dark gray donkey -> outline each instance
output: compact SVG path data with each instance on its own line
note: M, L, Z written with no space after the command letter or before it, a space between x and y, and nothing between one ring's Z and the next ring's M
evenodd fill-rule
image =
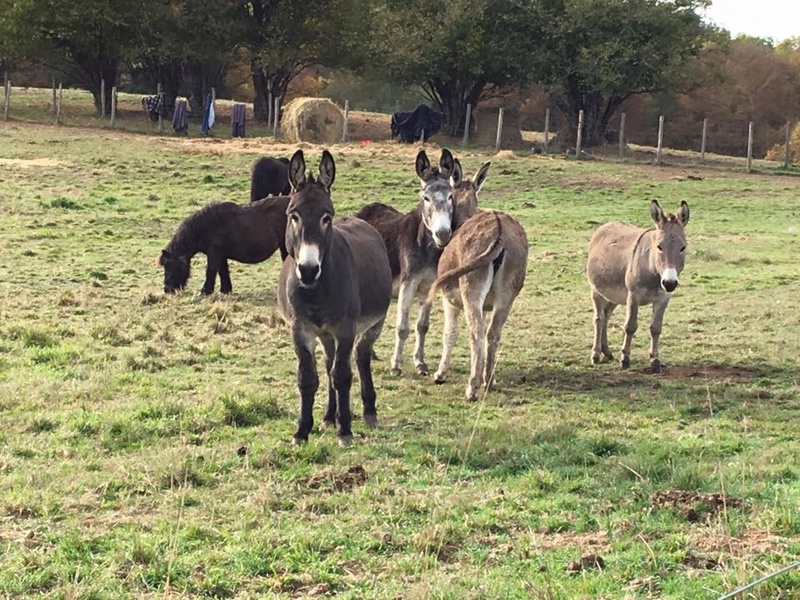
M373 227L361 219L344 217L333 220L334 210L329 191L335 177L334 159L327 150L323 150L318 181L306 175L306 166L302 150L298 150L291 159L289 173L292 192L287 210L286 245L289 255L283 264L279 279L277 295L280 311L292 327L293 342L298 361L298 383L301 399L301 414L293 442L297 444L306 442L313 426L313 402L319 384L314 353L317 338L323 346L328 376L328 406L324 418L325 425L333 426L338 421L340 446L352 443L350 395L352 381L351 356L354 347L360 380L365 424L371 428L377 425L376 396L371 373L372 348L382 329L392 292L392 276L384 240Z
M450 178L455 168L454 158L446 147L442 152L438 167L431 164L424 150L418 153L414 167L421 184L419 205L413 210L404 214L385 204L373 202L357 212L356 216L370 223L380 232L387 246L393 277L398 288L398 298L395 349L391 363L394 373L401 373L403 348L410 331L409 320L411 308L415 298L420 302L420 310L416 327L417 338L414 357L417 371L421 374L428 374L428 368L424 360L424 344L429 325L430 305L423 304L430 286L436 278L438 261L443 249L450 240L454 229L455 205L454 192Z

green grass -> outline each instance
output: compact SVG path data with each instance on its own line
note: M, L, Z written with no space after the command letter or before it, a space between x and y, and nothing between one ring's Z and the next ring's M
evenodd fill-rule
M480 202L510 212L526 226L531 246L528 279L504 333L497 375L501 390L472 405L462 398L469 365L465 334L462 330L449 382L441 387L410 373L394 378L388 367L394 329L388 325L376 348L381 360L375 367L381 428L367 434L359 417L354 423L357 444L340 450L331 431L315 431L304 448L289 445L298 409L293 344L274 303L278 260L255 266L232 264L233 294L199 298L203 258L197 257L188 292L165 298L155 259L182 219L213 199L247 200L249 167L258 154L288 154L294 148L268 140L187 140L116 131L13 123L0 125L0 246L5 257L0 298L0 595L17 598L281 598L334 595L344 598L713 598L790 561L800 552L800 447L797 443L800 319L797 309L797 178L707 169L570 161L505 154L495 157ZM588 240L597 223L617 218L647 224L651 197L673 211L683 199L691 205L687 267L666 316L661 351L668 370L658 377L647 373L647 321L642 318L629 372L589 364L593 317L583 270ZM415 202L414 147L377 144L332 148L338 166L333 201L340 215L378 199L409 209ZM751 598L799 598L800 574L794 571L755 589ZM700 494L689 508L656 501L653 493L687 489ZM590 554L602 555L606 569L569 573L567 566ZM428 345L429 365L438 359L441 313L436 310ZM721 492L743 502L711 507L701 495ZM459 150L470 174L488 157ZM615 348L621 344L622 313L617 311L610 334ZM313 165L320 149L307 148Z

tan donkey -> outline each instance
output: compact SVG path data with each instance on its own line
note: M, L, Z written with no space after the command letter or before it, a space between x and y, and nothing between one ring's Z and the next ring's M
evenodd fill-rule
M488 210L479 212L468 219L458 228L450 242L445 248L439 261L438 276L431 289L426 302L431 303L439 289L443 291L444 325L442 356L435 378L436 383L443 383L450 364L452 349L457 339L459 312L464 311L470 334L471 364L469 383L466 388L467 399L476 401L481 384L489 388L492 383L497 351L503 327L509 315L513 303L523 286L527 268L528 244L525 230L515 219L499 211ZM491 311L487 324L483 311Z
M628 223L618 222L607 223L597 229L590 240L586 275L591 285L594 308L594 342L591 355L592 363L599 364L601 352L607 360L614 360L608 345L607 333L608 321L616 306L625 304L626 308L625 334L620 364L623 369L629 368L631 343L637 328L638 308L652 303L650 360L653 373L661 372L662 366L659 357L659 342L664 314L672 293L678 287L678 278L684 267L686 240L684 229L690 214L688 204L683 200L676 214L665 214L657 202L652 200L650 212L656 228L646 229Z

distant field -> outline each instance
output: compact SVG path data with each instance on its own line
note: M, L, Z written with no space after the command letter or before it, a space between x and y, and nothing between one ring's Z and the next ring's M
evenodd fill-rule
M394 304L377 349L376 381L381 428L369 434L355 418L356 445L340 450L331 431L315 431L304 448L289 445L299 405L289 329L279 320L274 298L278 259L254 266L232 264L233 294L198 298L205 258L197 256L187 292L166 298L155 259L184 217L212 200L247 201L250 164L261 154L289 155L296 148L267 138L179 138L106 130L78 116L64 128L19 121L0 123L0 379L0 596L11 598L542 598L641 598L710 599L796 559L800 550L800 393L798 284L799 178L713 168L579 161L504 152L494 156L455 148L469 174L488 158L493 162L480 202L510 212L526 226L530 243L528 279L505 330L497 373L501 390L474 404L462 399L468 371L467 335L462 331L447 385L414 375L393 376L387 366L393 342ZM628 373L613 364L589 365L593 314L583 270L589 236L600 222L619 219L647 225L652 197L673 211L683 199L691 206L687 267L666 315L661 351L667 370L660 376L647 373L647 316L643 310ZM415 145L355 144L330 147L338 164L333 197L338 214L350 214L367 202L382 201L410 210L416 200ZM756 588L747 598L800 598L800 573L795 571ZM429 364L438 361L442 318L436 308L428 348ZM615 354L622 340L622 311L616 312L610 332ZM310 163L316 165L321 148L304 144Z

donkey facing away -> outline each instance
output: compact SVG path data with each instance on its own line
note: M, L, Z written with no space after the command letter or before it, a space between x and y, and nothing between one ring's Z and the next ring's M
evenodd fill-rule
M325 424L332 426L339 422L338 438L341 446L352 443L350 397L352 380L351 357L355 346L355 357L360 380L365 424L371 428L377 425L376 397L371 370L372 348L382 329L392 294L392 276L384 240L373 227L361 219L348 217L334 219L334 210L329 191L335 177L335 160L327 150L323 151L317 181L306 175L306 166L302 150L298 150L291 159L289 175L292 191L287 210L286 247L289 253L280 272L277 294L278 305L283 317L291 325L294 347L298 362L298 384L301 400L300 419L292 441L297 444L306 442L313 426L313 402L319 383L314 355L316 340L320 340L324 350L328 377L328 404L324 419Z
M289 159L283 158L275 158L266 156L256 160L252 166L250 196L251 202L260 200L270 195L283 196L290 194L290 188L288 176L289 163Z
M416 328L416 340L414 358L417 372L427 376L428 368L424 359L424 344L429 325L430 305L424 303L425 295L436 276L436 269L441 252L450 239L459 222L477 211L477 192L485 179L490 163L482 166L473 182L467 180L461 188L456 187L462 180L461 164L455 159L447 148L442 150L438 167L432 166L424 150L418 153L415 163L415 170L421 184L419 205L406 215L385 204L373 203L362 208L355 215L373 225L381 234L387 246L394 284L398 291L395 349L391 363L395 374L401 373L403 348L409 333L409 316L414 298L419 298L420 307Z
M629 369L631 341L636 331L639 306L652 304L650 362L653 373L661 372L662 365L659 359L659 341L664 315L672 293L678 287L678 278L684 267L686 243L685 229L690 214L688 204L683 200L676 214L665 214L655 199L651 202L650 215L655 224L655 229L644 229L628 223L618 222L607 223L597 229L590 240L587 267L587 276L590 283L594 310L594 342L591 355L592 363L599 364L601 352L607 360L614 360L608 345L607 335L608 321L616 306L626 304L625 334L622 349L621 369Z
M443 383L450 366L452 350L458 336L458 315L464 311L470 334L471 364L469 381L465 393L467 400L476 400L482 383L488 390L492 385L497 353L503 328L515 300L523 287L527 271L528 243L526 233L521 224L507 214L492 210L479 212L465 221L456 232L440 258L437 279L432 285L426 302L430 306L440 288L443 293L444 323L442 357L434 379L436 383ZM484 311L491 311L487 324Z
M287 254L284 240L286 225L286 209L290 199L284 196L261 200L245 205L229 202L215 202L197 211L184 220L159 257L158 264L164 268L164 293L171 293L184 288L189 278L192 257L199 252L205 253L207 257L206 278L200 293L207 295L213 293L217 274L219 272L221 293L228 293L233 289L229 272L228 259L250 264L265 261L279 249L283 260Z

